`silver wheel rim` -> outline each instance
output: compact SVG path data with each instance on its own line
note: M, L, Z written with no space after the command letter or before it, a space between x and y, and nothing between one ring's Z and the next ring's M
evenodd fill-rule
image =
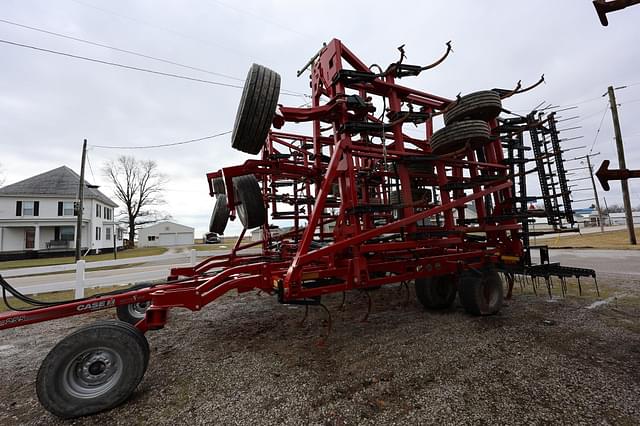
M145 316L146 311L151 303L148 301L144 302L134 303L128 305L128 313L133 317L139 319L143 319Z
M123 364L121 356L110 348L103 347L87 350L71 360L65 368L63 379L63 387L65 391L75 397L83 399L89 399L98 397L106 393L116 386L122 375L123 369Z

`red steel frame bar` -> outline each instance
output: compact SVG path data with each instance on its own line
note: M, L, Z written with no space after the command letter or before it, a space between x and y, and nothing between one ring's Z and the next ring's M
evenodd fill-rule
M262 195L275 220L281 218L292 221L293 229L275 237L269 229L269 220L264 224L261 241L243 244L244 230L230 254L211 257L193 267L173 268L166 283L153 287L35 310L0 315L0 329L143 301L152 301L146 317L136 325L141 330L161 328L167 321L169 308L184 308L197 311L230 290L242 292L255 289L276 294L283 303L317 297L328 293L480 268L499 263L502 256L521 256L519 225L514 218L499 218L507 213L513 196L499 138L495 137L481 148L467 146L459 151L445 156L432 155L430 145L433 130L432 113L446 109L451 100L399 85L393 72L364 81L350 81L339 76L346 69L368 74L369 68L338 40L332 40L320 53L311 71L312 100L310 108L280 107L273 125L279 128L287 122L312 122L313 136L272 131L269 135L261 158L206 174L210 193L214 196L213 179L223 177L232 220L237 203L233 187L233 177L254 174L262 184ZM373 114L373 98L383 101L389 114L402 115L404 106L419 107L425 112L424 140L403 132L404 120L396 120L387 125ZM361 120L382 126L379 133L346 132L347 125ZM431 188L432 198L439 194L440 200L414 202L413 184ZM466 209L471 204L475 205L478 226L468 226ZM348 97L355 95L366 101L362 110L348 105ZM389 206L393 187L398 190L402 201L396 206ZM485 242L467 238L468 233L485 233ZM261 254L241 254L245 250L259 246ZM422 168L417 171L408 167L417 157ZM484 161L477 161L475 149L483 150ZM306 285L323 279L331 280L320 285ZM280 210L286 204L293 206L291 211ZM488 124L494 130L498 123L494 120ZM481 181L489 175L493 181ZM372 143L378 137L381 144Z

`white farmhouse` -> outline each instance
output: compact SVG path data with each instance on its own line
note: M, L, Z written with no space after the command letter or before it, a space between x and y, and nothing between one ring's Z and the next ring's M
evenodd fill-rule
M194 245L194 228L172 222L165 221L157 223L139 230L138 235L138 247L162 246L163 247L181 245Z
M72 251L75 247L75 241L77 218L74 214L74 203L77 199L80 177L68 167L63 166L13 184L0 188L0 252L14 252L37 251L43 253L57 251ZM114 208L118 206L94 186L85 182L84 195L84 213L82 218L81 245L83 252L88 250L92 252L113 249L115 237L117 247L122 247L122 230L116 227L113 218Z

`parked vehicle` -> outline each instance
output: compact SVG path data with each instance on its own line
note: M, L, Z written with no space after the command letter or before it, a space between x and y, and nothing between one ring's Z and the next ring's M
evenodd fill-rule
M221 243L221 239L220 238L216 233L211 232L204 234L203 240L205 244L217 244Z

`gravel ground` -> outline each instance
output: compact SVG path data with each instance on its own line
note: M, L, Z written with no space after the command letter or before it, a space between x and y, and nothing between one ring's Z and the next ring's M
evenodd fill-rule
M349 293L345 311L338 311L342 296L327 297L326 303L332 313L333 330L325 345L317 345L327 330L324 311L313 307L304 325L299 324L305 308L279 305L274 298L253 293L226 296L198 313L172 311L172 320L164 330L147 333L152 350L150 365L145 377L130 400L114 410L68 423L82 425L115 424L329 424L492 424L497 423L640 424L640 281L600 278L606 296L625 294L622 298L592 309L586 309L596 298L572 296L551 302L542 296L516 293L498 316L483 318L467 316L460 307L441 313L426 312L415 300L412 288L409 299L393 285L371 293L374 307L367 322L362 322L368 301L364 293ZM44 411L36 399L34 382L37 368L51 346L74 329L93 320L87 315L0 332L0 424L66 424ZM111 312L93 314L94 319L108 317Z

